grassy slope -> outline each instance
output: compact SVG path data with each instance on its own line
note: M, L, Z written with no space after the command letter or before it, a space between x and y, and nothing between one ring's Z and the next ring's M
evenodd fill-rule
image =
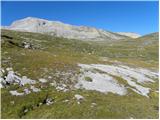
M124 63L128 65L143 67L156 70L158 69L158 42L157 38L158 36L154 34L133 40L123 40L119 42L110 43L94 42L87 42L75 40L69 40L62 38L58 38L40 34L19 32L4 30L2 30L2 35L10 36L16 45L6 42L11 39L2 36L2 68L13 67L14 71L16 71L22 75L25 75L32 79L36 79L50 75L54 75L55 70L64 71L70 70L78 72L77 63L95 63L112 64L113 61L117 60ZM151 92L150 99L139 95L131 91L129 93L127 96L120 96L110 93L106 95L101 93L91 91L75 90L66 93L58 92L52 88L48 87L43 90L37 94L33 93L26 96L20 97L11 96L8 91L13 89L17 86L12 86L6 89L2 89L2 118L131 118L129 117L138 118L158 118L158 93ZM40 106L36 105L45 98L46 94L55 99L55 103L50 106L44 105ZM38 47L40 46L40 49L26 49L19 47L22 41L27 41L32 43ZM79 106L74 98L74 94L76 94L79 93L87 99L81 104ZM153 84L146 84L156 91L158 88L158 81ZM57 81L62 81L64 76L60 76L54 79ZM25 114L22 112L24 108L28 108L30 111ZM108 61L105 62L100 60L101 57L107 57ZM94 108L90 107L92 102L98 103ZM62 101L68 99L70 100L67 104ZM14 106L9 102L14 100L15 102ZM43 68L46 68L50 71L44 72ZM153 41L147 45L146 41ZM24 38L30 38L27 40ZM19 90L22 88L17 88Z

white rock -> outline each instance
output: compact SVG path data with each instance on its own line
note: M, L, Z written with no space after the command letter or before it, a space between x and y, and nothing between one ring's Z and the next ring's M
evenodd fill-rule
M69 100L67 99L62 102L69 102Z
M46 83L48 81L46 79L40 78L39 81L43 83Z
M149 70L148 70L141 68L132 68L127 66L119 65L114 66L112 65L94 64L89 65L85 64L79 64L79 65L82 69L81 70L83 73L84 74L80 75L78 82L75 86L77 88L84 88L90 90L96 90L102 92L110 92L115 93L121 95L125 95L126 93L126 88L122 85L118 84L118 83L115 78L114 78L111 76L110 75L116 76L122 78L127 81L128 85L132 87L128 87L131 89L135 92L144 96L148 97L148 93L150 92L150 88L144 87L140 85L145 82L156 82L152 79L154 79L158 78L158 74ZM92 78L92 82L89 82L85 80L85 77L88 76L91 78ZM98 71L94 70L96 69L103 72L104 73L99 73ZM137 84L136 82L140 83L141 84Z
M53 76L48 76L48 79L51 79L52 77Z
M26 42L23 42L23 47L28 49L29 48L31 47L31 44Z
M11 68L6 68L7 71L13 71L13 69Z
M41 104L43 103L39 103L39 106L43 105Z
M3 79L5 78L0 78L0 88L3 88L6 83L7 82Z
M80 101L77 101L77 104L80 104Z
M18 76L12 71L8 71L8 73L5 80L6 82L11 84L16 83L17 83L21 86L24 86L26 84L34 84L37 82L34 80L32 80L28 78L25 76L24 76L21 78Z
M56 85L55 81L54 83L50 83L51 86L56 86Z
M94 107L98 104L95 103L91 103L91 107Z
M11 95L17 96L21 96L25 94L23 93L18 93L15 89L14 91L10 91Z
M51 98L47 98L46 103L46 105L50 105L53 104L53 100Z
M6 77L5 81L9 83L15 83L13 82L20 83L21 79L21 78L15 75L13 71L9 71L7 76Z
M159 93L159 90L155 91L155 92Z
M24 113L27 113L28 111L28 109L26 109L25 108Z
M78 100L83 100L84 98L84 97L78 94L77 93L74 97Z
M31 86L30 89L32 89L33 92L40 92L41 90L33 86Z
M26 89L23 90L25 94L30 94L32 92L30 90L26 88Z
M69 90L67 89L65 84L63 84L58 86L57 85L56 90L66 92Z
M67 86L68 85L62 84L62 85L65 89Z
M74 87L78 88L82 87L81 86L86 89L89 90L94 90L106 93L109 92L115 93L120 95L124 95L128 92L127 91L123 85L118 84L116 80L112 77L106 74L97 73L89 72L91 71L87 72L84 74L85 75L79 78L79 83ZM85 76L87 76L91 78L92 78L92 83L91 81L87 81L85 80Z
M0 88L3 88L3 86L0 82Z
M3 73L5 73L5 70L2 68L0 68L0 71Z
M30 80L32 79L27 78L27 76L22 76L22 80L21 78L20 83L21 85L30 84L35 84L37 82L34 80Z
M95 103L90 103L93 105L98 105Z

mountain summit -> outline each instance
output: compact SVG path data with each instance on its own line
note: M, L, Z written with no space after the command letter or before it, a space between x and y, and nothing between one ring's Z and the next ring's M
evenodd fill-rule
M98 29L91 27L81 26L77 26L61 23L63 22L55 21L48 21L48 20L31 17L28 17L14 22L9 26L3 27L6 29L14 30L19 31L31 32L47 34L56 36L58 37L62 37L70 39L88 40L101 41L103 40L104 41L124 39L130 37L132 38L132 36L130 36L123 34L116 33L108 31L102 30L103 29Z

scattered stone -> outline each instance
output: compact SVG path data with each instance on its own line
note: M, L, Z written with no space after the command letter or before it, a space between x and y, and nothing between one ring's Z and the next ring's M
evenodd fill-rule
M0 82L0 88L3 88L3 86Z
M48 81L45 79L41 78L38 80L42 83L46 83Z
M27 76L22 76L22 78L20 82L20 85L24 86L26 84L35 84L37 82L34 80L32 80L26 77Z
M6 72L5 71L3 68L0 68L0 70L2 74Z
M10 101L11 105L12 104L16 103L14 101Z
M56 86L56 83L50 83L51 86Z
M77 104L80 104L80 101L78 101Z
M15 72L14 71L15 75L21 76L21 74L17 72Z
M48 79L51 79L52 77L53 76L48 76Z
M10 84L15 83L13 82L20 83L21 79L21 78L15 75L13 71L9 71L6 77L5 81Z
M77 93L74 97L79 101L80 100L84 100L84 97L78 94Z
M27 88L23 90L25 94L30 94L31 92L31 90L30 92Z
M60 86L58 86L57 85L56 90L60 91L64 90L64 88Z
M27 49L31 49L32 47L32 45L31 44L27 42L24 42L23 41L22 46Z
M159 93L159 90L154 91L157 93Z
M31 88L33 92L37 92L41 91L41 90L33 86L29 87Z
M91 107L94 107L98 104L95 103L91 103Z
M28 109L26 109L25 108L24 113L27 113L28 111Z
M39 106L43 105L41 104L43 103L39 103Z
M25 94L23 93L18 93L15 89L14 91L10 91L11 95L16 96L21 96Z
M3 80L3 84L4 86L8 84L19 84L20 86L24 86L26 84L34 84L37 82L34 80L32 80L28 78L25 76L21 77L23 78L19 77L21 75L19 73L19 76L17 75L18 73L14 73L14 71L12 71L12 68L7 68L6 70L8 71L7 75L3 78L6 78Z
M67 86L68 85L62 84L62 85L65 89Z
M47 98L46 101L46 105L50 105L53 104L53 99L49 98Z
M13 69L11 68L6 68L7 71L13 71Z
M65 87L68 87L64 84L61 85L56 87L57 92L58 91L62 91L65 92L69 90Z
M66 100L62 101L66 103L66 102L70 102L69 101L67 98Z
M3 88L6 84L6 80L5 82L4 78L0 78L0 88Z

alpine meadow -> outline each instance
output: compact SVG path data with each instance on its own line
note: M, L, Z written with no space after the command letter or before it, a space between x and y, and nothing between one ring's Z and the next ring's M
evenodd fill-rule
M62 22L63 20L51 19L39 16L39 14L45 14L49 16L54 15L58 18L63 10L63 14L69 15L62 5L63 1L58 4L63 7L63 8L53 15L53 14L42 12L37 9L32 9L33 4L37 5L41 2L30 2L31 10L25 11L28 8L25 8L15 12L16 16L13 15L13 11L8 11L14 20L10 23L6 13L3 19L3 11L2 14L1 39L1 96L1 118L5 119L85 119L149 119L158 119L159 115L159 51L159 33L156 29L147 33L140 34L136 31L117 31L113 29L107 30L103 28L96 27L97 24L103 24L100 22L95 22L95 26L85 25L81 23L76 25L65 22ZM89 6L84 8L87 12L79 15L80 17L65 18L64 21L71 19L78 19L80 20L86 17L80 15L87 15L88 20L96 12L95 21L100 17L105 18L105 14L104 16L97 15L98 7L89 16L87 10L91 9ZM52 6L52 5L57 3L53 1L50 5L51 9L44 4L46 10L51 10L54 12L58 8ZM23 2L13 2L12 6L18 7ZM6 2L2 2L2 10L5 9L8 4ZM136 27L138 31L143 23L137 23ZM102 8L105 12L109 12L109 8ZM137 2L137 4L128 3L137 6L141 4L141 2ZM76 4L78 7L78 3L89 4L86 2L79 2ZM118 16L116 22L120 23L123 17L118 22ZM70 4L72 2L66 2L66 6ZM129 18L125 15L125 19L129 20ZM132 10L130 14L131 14L135 15ZM106 16L109 20L112 17ZM106 0L105 4L110 4ZM118 6L124 2L119 2ZM120 25L116 27L120 30ZM128 21L128 30L130 26ZM31 15L32 11L35 15ZM151 17L149 21L153 21ZM106 20L105 24L109 24ZM28 3L26 1L26 7ZM117 2L113 2L115 5ZM98 4L93 7L100 5ZM23 15L27 17L22 17Z

